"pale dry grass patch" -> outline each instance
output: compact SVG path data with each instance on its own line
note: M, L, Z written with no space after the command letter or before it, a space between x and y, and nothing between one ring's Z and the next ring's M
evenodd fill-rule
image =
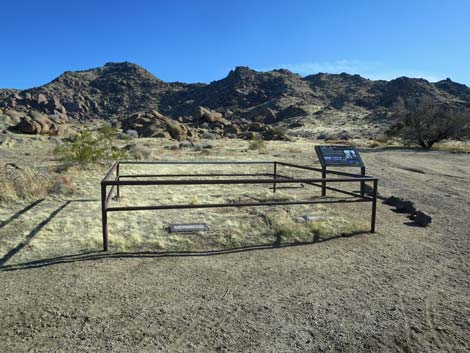
M357 231L367 231L369 225L349 221L321 206L300 206L256 207L158 211L150 212L118 212L109 214L109 243L111 251L201 251L258 245L274 245L278 243L308 242ZM44 209L30 211L34 218L24 232L15 232L19 227L13 223L7 226L11 234L0 250L3 254L16 243L20 242L38 224L49 217L51 213L67 201L72 201L43 227L23 250L10 261L16 262L102 250L102 241L100 207L100 182L109 167L97 165L84 168L72 167L52 173L53 179L65 175L72 181L75 188L73 196L46 197L47 203ZM318 196L319 189L310 187L295 189L278 189L274 195L271 184L257 185L208 185L168 186L131 186L121 187L121 201L116 206L144 205L221 203L243 201L251 202L274 200L298 200ZM285 160L309 165L314 163L314 142L301 140L292 142L272 141L267 142L266 154L259 154L258 150L246 151L246 141L214 140L214 155L203 155L199 152L187 150L171 151L163 148L168 142L156 140L149 142L157 160L242 160L246 161L267 160ZM121 165L121 174L230 173L273 173L273 165L204 165L149 165L145 166ZM209 232L190 234L170 234L166 229L170 223L195 223L206 222L210 228ZM279 167L280 172L287 176L312 177L311 172ZM323 220L305 223L298 222L297 218L303 214L324 216Z
M470 152L470 141L444 141L434 145L432 149L441 151L462 152Z
M5 202L11 202L19 200L32 200L32 199L45 197L53 186L54 180L53 176L47 171L32 167L27 167L23 169L17 169L11 168L10 172L6 170L0 174L0 201Z

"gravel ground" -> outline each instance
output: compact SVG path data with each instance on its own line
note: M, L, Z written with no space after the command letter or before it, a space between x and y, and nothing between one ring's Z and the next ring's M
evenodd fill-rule
M173 254L109 255L90 253L37 263L25 269L7 267L0 271L0 313L0 352L6 352L272 352L470 352L470 246L468 226L470 219L470 155L433 152L385 151L363 153L369 172L380 177L380 191L385 194L405 197L415 201L418 207L433 216L433 224L427 228L412 227L405 216L382 204L378 208L378 234L363 234L306 245L279 248L251 249L195 256ZM367 217L368 208L358 210L360 217Z

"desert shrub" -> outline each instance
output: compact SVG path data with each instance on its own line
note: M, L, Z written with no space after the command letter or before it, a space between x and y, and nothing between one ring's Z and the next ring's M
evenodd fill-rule
M287 128L284 126L276 126L272 128L272 134L274 135L281 136L285 136L287 133Z
M50 187L49 192L49 193L61 195L69 195L74 193L75 191L75 186L72 182L70 178L70 177L63 175L57 175L54 179Z
M258 135L256 135L250 142L248 148L250 150L262 150L266 149L266 144L262 137Z
M389 136L398 136L408 145L417 145L424 149L429 149L436 143L446 139L460 139L470 136L470 113L465 110L458 110L442 104L438 104L430 97L425 96L417 98L399 101L395 108L395 116L398 122L387 132Z
M267 227L274 237L274 242L279 245L284 242L305 242L318 241L320 237L334 235L334 231L328 223L326 217L324 221L299 223L298 221L294 219L287 213L282 212L272 216L267 216L265 220Z
M125 150L119 149L113 144L116 133L115 129L109 125L105 125L94 134L85 128L77 135L73 136L68 140L57 146L54 150L54 154L62 160L66 162L76 162L82 164L91 164L126 158L128 153Z
M7 165L0 174L0 202L11 202L21 200L30 200L45 197L51 193L58 194L69 194L74 192L74 186L69 177L62 175L58 175L43 168L35 167L20 168L15 166Z
M139 160L148 160L154 158L152 149L148 146L143 144L130 144L132 145L128 145L124 148L127 150L129 155L133 158Z

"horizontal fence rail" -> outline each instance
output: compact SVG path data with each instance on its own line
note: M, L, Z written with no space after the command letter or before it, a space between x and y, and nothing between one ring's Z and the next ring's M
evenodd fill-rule
M120 161L114 163L101 182L101 196L103 247L104 251L108 251L108 212L139 211L179 209L212 208L273 206L284 205L296 205L368 202L372 203L370 232L375 233L378 178L361 174L355 174L328 170L326 171L318 168L277 161ZM314 199L287 201L288 200L248 202L237 202L198 204L186 204L108 207L111 201L120 199L120 186L198 185L227 185L244 184L248 185L265 184L271 184L273 192L276 192L277 184L294 184L305 184L321 188L322 192L322 197ZM128 174L120 175L120 165L272 165L274 173L207 173L199 174L195 173L189 174L185 173L161 174ZM296 178L278 173L280 166L294 169L298 169L321 173L322 178ZM361 183L361 194L326 185L330 183L340 184L345 183ZM326 190L332 191L349 196L349 198L326 199ZM367 182L373 183L372 191L368 197L363 193L363 185ZM213 179L221 177L253 177L240 179ZM136 178L150 178L143 180L128 180ZM189 178L187 179L159 179L161 178ZM339 177L328 177L327 174L331 174ZM191 179L203 177L207 179ZM108 193L107 186L111 186Z

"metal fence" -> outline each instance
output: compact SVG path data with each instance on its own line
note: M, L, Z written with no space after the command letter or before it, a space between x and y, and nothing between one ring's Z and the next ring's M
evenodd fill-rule
M117 161L113 165L101 182L102 230L104 251L108 251L108 212L159 210L206 208L293 205L372 202L370 225L370 232L375 233L378 178L375 177L330 170L277 161ZM271 185L274 194L279 184L300 184L298 183L319 187L321 191L321 197L305 200L288 200L249 202L214 203L204 204L184 204L141 206L109 206L115 192L114 199L120 200L120 186L153 186L176 185L195 185L266 184ZM120 167L124 165L235 165L272 165L272 173L226 173L186 174L120 174ZM297 178L280 174L280 167L287 167L321 173L321 178ZM360 192L344 190L337 188L345 183L360 183ZM326 190L334 191L349 196L349 198L326 198ZM367 196L364 190L364 186L367 182L372 183L372 191ZM224 177L224 179L214 179L217 177ZM191 179L196 177L205 179ZM239 179L233 177L246 177ZM174 179L183 177L186 179ZM332 184L338 187L330 186Z

